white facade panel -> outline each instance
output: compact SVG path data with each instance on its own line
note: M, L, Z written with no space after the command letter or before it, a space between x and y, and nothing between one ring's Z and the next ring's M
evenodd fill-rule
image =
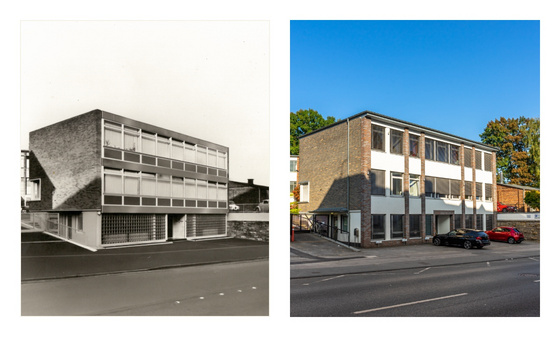
M371 214L404 214L405 209L404 204L404 198L399 196L390 196L386 197L380 196L371 196Z
M437 177L459 180L461 179L461 167L457 165L448 164L429 160L425 160L425 172L426 176L430 176ZM468 177L467 170L465 170L465 177Z
M392 154L388 152L384 152L372 150L371 153L371 168L376 169L397 172L404 172L404 156L402 155Z

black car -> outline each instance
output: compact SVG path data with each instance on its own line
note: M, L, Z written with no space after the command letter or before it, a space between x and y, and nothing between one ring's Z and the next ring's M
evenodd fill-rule
M472 229L456 229L444 234L438 234L433 237L432 241L435 246L443 245L447 245L460 246L469 249L473 247L477 247L482 248L487 245L490 245L490 241L488 235L483 231L476 230Z

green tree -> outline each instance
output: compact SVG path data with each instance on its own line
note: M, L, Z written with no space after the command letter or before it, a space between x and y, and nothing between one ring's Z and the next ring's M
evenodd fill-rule
M493 121L488 122L487 126L484 131L480 136L483 143L499 148L496 157L496 163L498 178L502 173L505 182L519 185L539 187L540 183L540 122L538 118L526 118L522 116L518 118L507 118L502 117Z
M290 115L290 155L299 155L299 137L300 137L310 132L331 124L335 122L335 118L329 115L326 119L316 111L311 109L299 110L295 113L291 112Z
M540 191L529 191L527 192L526 192L524 200L527 205L528 205L532 208L539 209L540 211Z

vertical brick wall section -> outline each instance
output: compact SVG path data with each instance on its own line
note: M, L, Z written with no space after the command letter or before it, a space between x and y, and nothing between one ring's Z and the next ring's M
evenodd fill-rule
M30 179L41 178L41 200L29 202L30 210L60 210L101 209L101 111L96 110L40 129L30 133Z
M476 149L473 145L472 148L471 152L472 174L472 190L471 188L472 193L473 211L473 225L472 223L473 229L477 227L476 206Z
M360 141L361 145L360 162L360 170L359 175L361 178L361 198L359 208L361 212L361 235L360 239L362 246L365 246L365 242L370 242L372 236L371 231L371 182L369 178L369 174L371 167L371 130L372 126L370 118L363 117L359 119L360 125ZM354 233L350 233L351 237Z
M404 238L409 238L410 220L409 222L410 208L410 183L409 164L410 150L409 133L409 129L405 127L403 135L403 153L404 163L403 186L404 206L403 229L403 234Z

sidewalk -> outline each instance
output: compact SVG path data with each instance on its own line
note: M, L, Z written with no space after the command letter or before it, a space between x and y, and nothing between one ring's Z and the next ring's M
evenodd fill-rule
M269 253L269 247L268 243L230 238L201 241L176 241L157 244L122 248L106 249L95 252L90 251L39 232L21 232L21 281L28 281L76 277L147 270L218 263L242 261L261 259L268 259Z
M295 237L295 241L291 243L291 278L300 278L333 275L348 273L358 273L415 268L423 268L470 263L487 262L523 258L538 258L540 254L540 242L534 241L525 241L520 244L512 244L492 241L491 245L481 249L473 249L467 250L459 247L435 246L430 244L364 249L351 249L342 244L333 242L312 233L297 233Z

